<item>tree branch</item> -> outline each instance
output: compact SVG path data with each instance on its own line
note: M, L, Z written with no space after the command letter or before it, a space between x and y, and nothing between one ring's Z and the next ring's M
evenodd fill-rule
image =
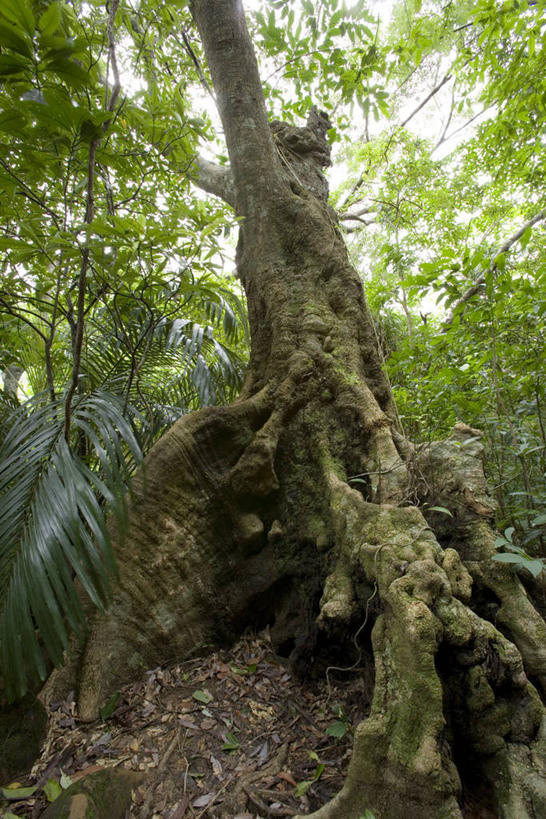
M235 191L231 169L227 166L221 166L215 163L209 161L200 156L197 156L190 172L190 177L193 183L203 190L220 198L235 209L236 202L235 195Z
M207 92L216 103L216 101L213 90L211 88L208 82L198 59L192 47L188 37L186 31L182 30L182 35L184 46L195 67L201 83Z
M452 78L452 74L448 72L443 78L438 85L436 85L424 99L398 127L398 129L404 128L411 120L441 89Z
M477 278L473 285L469 287L457 301L454 305L450 314L444 322L444 327L448 327L452 324L455 315L461 307L465 305L482 287L485 283L487 274L495 270L497 266L495 261L498 256L506 252L521 238L525 231L546 218L546 208L545 208L521 226L493 255L489 268Z
M430 92L427 96L406 118L401 124L395 127L388 141L384 151L384 156L386 157L391 144L397 133L408 124L411 120L438 92L452 78L452 74L448 72L443 78ZM363 184L372 162L370 161L367 168L360 176L338 207L338 210L345 206L349 200L360 188Z
M484 108L480 111L474 115L462 125L458 127L448 135L444 134L442 137L434 147L431 153L434 153L440 145L452 139L455 135L459 133L466 128L473 122L485 113L490 109L494 107L494 102Z
M350 212L347 212L338 217L342 220L346 219L350 219L354 217L360 217L365 215L369 213L374 213L375 209L368 206L362 205L361 207Z
M375 219L367 220L355 214L354 215L350 214L344 214L339 217L341 221L355 221L367 226L378 221ZM356 228L351 229L356 231Z

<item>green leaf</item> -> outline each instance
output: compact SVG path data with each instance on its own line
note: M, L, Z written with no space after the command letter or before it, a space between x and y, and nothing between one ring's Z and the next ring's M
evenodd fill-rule
M31 36L35 33L36 21L29 0L2 0L1 11L10 21L20 26Z
M498 562L510 564L514 564L520 566L522 565L523 559L521 555L516 553L498 553L500 554L493 555L491 559Z
M519 240L522 247L523 248L525 248L529 242L530 239L532 235L532 228L528 227L523 233L520 238Z
M3 49L8 48L28 58L32 58L32 48L30 40L23 31L7 24L0 22L0 45Z
M0 74L5 76L20 73L32 67L32 62L28 59L18 54L0 54Z
M80 88L89 84L90 80L89 73L74 61L61 57L55 57L48 60L44 67L47 70L52 71L58 75L70 85L76 88Z
M192 693L193 699L203 704L207 705L213 700L213 696L207 692L203 690L197 690Z
M438 271L438 264L436 263L431 263L423 262L425 263L421 263L419 267L422 272L427 274L434 273Z
M228 732L225 737L225 741L222 746L222 750L227 751L233 751L239 749L240 743L236 736L232 733Z
M492 556L491 559L502 563L511 564L518 569L525 569L531 573L535 578L544 570L545 566L544 561L540 559L533 559L521 551L518 553L502 553Z
M336 738L340 738L344 737L348 730L348 726L346 722L337 720L330 724L326 730L326 735L331 736Z
M35 785L31 787L20 787L14 788L4 787L0 787L0 792L4 798L10 801L17 801L28 798L34 794L37 789Z
M9 698L24 694L28 687L28 678L43 679L46 674L42 644L54 665L61 663L68 644L68 630L83 635L85 621L81 604L74 589L73 573L80 579L83 588L96 606L103 609L109 597L111 575L116 571L106 521L108 508L118 516L122 532L126 505L125 490L129 474L127 448L133 458L140 459L140 451L118 399L106 393L97 393L76 399L72 411L72 428L85 430L89 435L89 447L102 467L103 477L91 470L70 448L64 438L64 402L44 403L41 395L17 409L0 449L0 461L3 465L0 481L0 666Z
M50 803L55 801L59 797L62 792L62 788L58 781L54 779L49 779L44 786L43 789L47 799Z
M110 718L114 712L118 704L121 695L119 691L116 691L106 702L99 710L101 720L104 722Z
M504 270L506 265L506 255L505 253L501 253L497 255L493 261L493 265L499 269L500 270Z
M297 784L296 788L294 790L294 794L296 797L300 797L304 795L314 783L315 780L307 780L301 782Z
M504 536L509 543L512 543L512 537L515 530L515 527L512 526L507 528L504 531Z
M453 517L453 515L451 511L445 507L439 506L432 506L430 507L426 507L426 511L434 511Z
M545 564L543 560L539 559L535 559L531 560L526 560L522 567L526 569L536 578L539 574L545 570Z
M252 664L244 668L233 665L230 665L230 670L234 673L238 675L245 676L251 674L255 672L257 668L257 664Z
M55 33L61 24L62 14L60 3L56 2L52 2L38 20L38 27L45 36L49 36Z

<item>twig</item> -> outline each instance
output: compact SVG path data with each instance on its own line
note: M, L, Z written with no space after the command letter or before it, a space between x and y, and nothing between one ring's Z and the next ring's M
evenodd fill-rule
M480 275L475 281L463 294L456 302L450 314L444 322L444 328L449 327L453 322L456 312L478 292L486 281L486 276L495 270L497 266L495 260L499 255L507 252L522 236L526 230L546 218L546 208L545 208L525 223L499 248L494 253L490 264L486 272Z
M293 810L286 807L274 808L269 806L254 792L247 786L243 785L242 788L251 802L262 812L270 816L294 816L296 815Z
M49 214L57 228L59 228L58 214L44 203L31 189L11 168L8 162L1 158L0 159L0 164L7 173L19 184L22 189L23 193L28 199L36 204Z
M448 135L444 135L433 148L431 154L433 154L440 145L452 139L455 135L459 133L466 128L473 122L493 107L493 103L492 105L485 106L482 110L475 114L468 120L462 125L457 128Z
M453 32L456 33L462 30L464 30L468 28L473 26L474 25L473 21L468 23L464 24L457 27L453 29Z
M448 129L451 122L454 109L455 99L455 83L452 88L451 101L449 113L444 127L442 133L433 150L433 151L437 149L445 140Z
M280 748L276 755L267 765L256 771L250 772L238 780L233 790L228 797L228 801L230 805L236 805L239 795L243 792L247 793L246 789L254 782L269 776L276 776L282 769L286 761L288 753L288 744L284 743Z
M196 68L200 81L206 90L216 103L216 99L214 93L209 84L206 78L200 63L189 41L186 31L182 30L182 37L185 48Z
M144 816L150 816L152 812L151 808L154 795L154 790L160 775L165 769L168 762L175 748L180 742L182 731L182 726L178 726L175 730L174 735L161 760L156 770L156 775L154 778L154 782L149 789L141 811Z
M196 815L195 819L199 819L207 813L209 809L214 803L217 799L235 779L235 776L230 776L232 777L228 778L219 791L217 791L213 797L202 810Z

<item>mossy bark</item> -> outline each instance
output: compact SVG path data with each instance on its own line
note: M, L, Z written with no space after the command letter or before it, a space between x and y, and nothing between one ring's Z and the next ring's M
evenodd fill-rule
M65 790L41 815L42 819L125 819L131 806L132 798L132 791L145 779L145 775L124 769L108 768L85 777Z
M231 407L208 409L182 419L154 447L134 488L128 535L117 549L121 576L108 614L93 618L89 639L72 664L79 674L79 715L91 719L111 691L143 669L231 639L245 627L270 625L274 645L304 670L330 645L345 645L363 622L371 622L375 685L371 714L356 730L353 756L345 788L316 816L352 819L371 809L378 819L405 817L458 817L479 781L498 816L522 819L542 815L544 754L540 728L543 712L537 688L544 684L546 628L515 575L492 563L491 509L481 466L481 448L476 431L460 425L449 440L418 451L402 435L358 275L349 263L320 169L328 162L327 118L313 110L304 129L268 123L254 57L239 0L196 0L191 6L204 43L231 159L231 179L223 173L219 194L226 190L242 224L237 267L247 294L252 337L250 366L241 396ZM451 509L452 518L423 509L439 505Z

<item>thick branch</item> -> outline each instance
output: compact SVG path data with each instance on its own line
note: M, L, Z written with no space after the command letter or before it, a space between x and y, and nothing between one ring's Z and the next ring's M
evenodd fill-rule
M340 221L353 221L358 222L366 226L377 222L377 219L371 219L367 220L355 214L356 215L349 214L345 214L340 217ZM354 231L358 228L353 228Z
M521 226L493 255L492 261L488 269L477 278L473 285L470 286L456 302L450 314L443 325L448 328L452 323L455 315L475 294L479 292L486 280L486 276L496 268L496 260L498 256L506 252L522 237L526 230L546 218L546 208L545 208Z
M221 166L207 160L200 156L197 156L191 174L191 178L195 185L207 192L219 197L232 207L236 207L235 191L231 169L227 166Z

